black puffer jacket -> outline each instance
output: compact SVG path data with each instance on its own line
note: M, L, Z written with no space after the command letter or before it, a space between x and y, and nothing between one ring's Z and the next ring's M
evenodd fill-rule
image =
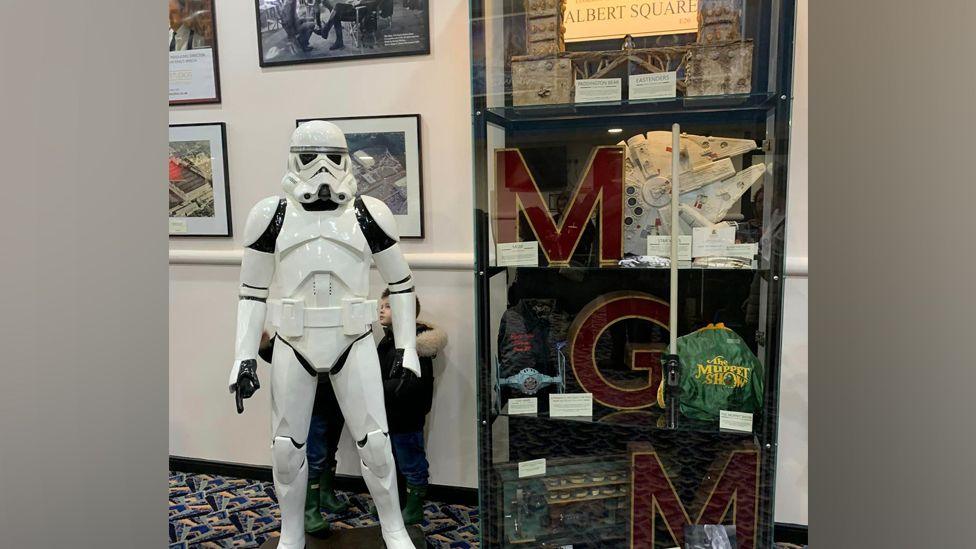
M406 433L420 431L424 428L426 416L432 406L434 376L432 359L448 344L446 334L441 330L427 323L417 322L417 350L420 362L422 376L419 380L414 373L401 368L399 372L391 372L397 352L392 330L385 328L385 335L377 347L384 386L385 400L389 429L391 433Z

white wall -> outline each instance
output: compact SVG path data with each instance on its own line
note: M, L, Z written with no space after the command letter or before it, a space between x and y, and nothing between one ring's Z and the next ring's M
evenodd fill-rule
M253 1L216 0L222 105L171 108L171 123L226 121L233 221L238 236L251 206L263 197L277 193L285 165L288 139L297 118L420 113L422 120L423 161L426 240L404 242L406 253L472 253L471 146L469 71L468 6L465 0L439 0L431 3L431 55L260 69L258 63ZM170 455L267 465L270 461L269 392L265 386L248 402L245 414L239 417L225 388L232 359L239 266L170 265ZM432 483L477 487L473 304L473 273L469 270L415 272L424 317L445 328L451 343L439 361L435 402L429 429ZM239 250L240 238L228 239L170 239L171 250ZM342 473L359 474L347 434L340 455ZM266 384L268 377L266 368L259 373ZM374 275L374 289L382 287Z
M467 1L441 0L431 3L432 54L428 56L319 64L263 69L258 67L253 2L217 0L218 28L223 105L171 108L171 123L226 121L233 222L239 232L250 206L263 197L276 193L284 168L287 141L296 118L417 113L422 114L426 240L404 242L406 253L472 253L471 166ZM237 265L170 265L170 455L269 465L269 395L266 387L247 403L247 413L237 417L231 398L224 390L232 357L237 295ZM425 317L446 329L451 343L438 364L435 402L428 429L432 483L477 487L477 467L473 307L473 279L471 271L420 271L416 275ZM788 278L784 327L781 422L776 521L807 524L807 388L806 274ZM805 273L807 252L806 0L800 0L796 55L788 237L789 264ZM171 239L171 250L239 250L237 239ZM340 473L359 474L347 434L340 449ZM381 288L374 272L374 288Z

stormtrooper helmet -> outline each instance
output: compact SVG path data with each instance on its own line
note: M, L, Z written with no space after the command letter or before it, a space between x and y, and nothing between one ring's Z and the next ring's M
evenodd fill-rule
M287 173L283 181L284 190L299 202L308 205L321 201L325 203L345 204L353 199L357 191L357 185L352 171L346 139L342 131L334 124L323 121L309 121L299 125L293 133L291 139Z

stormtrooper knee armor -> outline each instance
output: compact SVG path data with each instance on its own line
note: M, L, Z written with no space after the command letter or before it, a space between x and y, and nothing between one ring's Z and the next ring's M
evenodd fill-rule
M300 445L291 438L279 436L274 438L272 445L272 463L276 494L281 508L303 508L308 474L305 444ZM282 538L278 546L289 543L304 543L304 539L295 539L295 532L304 531L304 516L293 513L282 513ZM288 521L288 528L283 524ZM286 533L291 534L286 538Z

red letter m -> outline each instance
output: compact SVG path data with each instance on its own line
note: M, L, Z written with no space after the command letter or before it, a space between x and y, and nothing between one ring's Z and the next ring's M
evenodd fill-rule
M495 233L496 243L518 242L520 214L524 214L549 264L562 265L568 264L593 213L600 205L600 264L615 264L622 256L623 164L623 148L602 146L594 149L581 178L558 224L550 213L545 199L518 149L503 149L496 151L496 164Z
M695 521L691 520L663 467L656 453L652 451L636 452L632 454L633 482L631 493L632 502L631 548L651 549L655 547L655 523L658 516L662 517L672 539L666 546L678 545L684 547L684 526L694 524L722 524L731 509L736 531L737 544L740 549L754 549L758 516L758 480L759 458L757 450L734 450L718 475L710 475L713 483L708 482L701 488L704 501L699 508Z

